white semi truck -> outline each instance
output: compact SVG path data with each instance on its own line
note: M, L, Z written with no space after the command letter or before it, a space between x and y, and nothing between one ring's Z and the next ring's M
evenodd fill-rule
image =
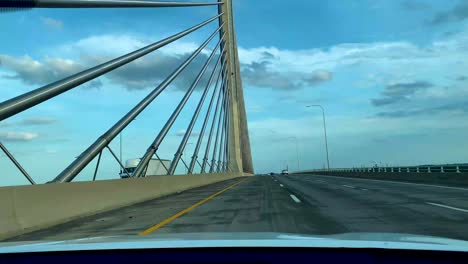
M171 161L167 160L151 159L148 164L148 166L144 176L149 176L166 175L167 173L166 168L168 169L170 165ZM133 173L136 168L140 162L141 159L130 159L126 161L125 165L125 169L132 178L133 174ZM122 179L127 178L128 178L127 172L123 171L122 170L119 174Z

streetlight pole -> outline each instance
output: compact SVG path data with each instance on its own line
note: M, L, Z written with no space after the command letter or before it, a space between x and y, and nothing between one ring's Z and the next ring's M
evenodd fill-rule
M325 110L324 109L321 105L309 105L305 107L318 107L322 110L323 122L324 134L326 150L327 165L328 171L330 168L329 157L328 144L326 128Z
M296 154L297 164L297 168L298 172L300 170L299 159L298 144L298 142L297 137L293 136L289 137L288 138L288 139L291 138L295 139L296 149Z

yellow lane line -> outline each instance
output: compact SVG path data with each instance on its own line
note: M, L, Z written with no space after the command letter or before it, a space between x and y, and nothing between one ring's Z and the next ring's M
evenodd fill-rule
M143 231L138 233L138 235L144 236L149 234L164 226L183 215L189 212L199 206L203 204L217 196L235 187L243 182L247 180L248 179L244 179L208 197L185 209L164 220L157 224Z

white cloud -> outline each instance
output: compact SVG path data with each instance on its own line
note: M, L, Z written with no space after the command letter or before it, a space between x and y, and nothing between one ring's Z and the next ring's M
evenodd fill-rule
M81 39L75 42L68 43L60 46L56 48L58 53L62 54L66 56L75 56L78 54L82 54L86 56L98 54L102 56L108 55L115 56L123 55L130 52L134 51L145 46L149 44L147 40L135 36L122 34L123 35L104 35L92 36Z
M466 73L468 54L468 30L426 45L418 45L405 41L365 43L345 43L322 49L287 50L274 47L239 48L239 53L243 78L247 85L283 89L300 89L319 85L333 80L334 76L345 67L354 69L358 67L367 67L369 76L373 76L371 85L387 86L394 82L407 83L417 81L426 81L418 76L440 76L442 72L458 76ZM2 77L19 79L28 84L46 84L137 49L155 41L147 37L125 34L109 34L84 38L73 42L50 48L50 52L58 55L55 57L33 58L27 55L19 57L0 55L0 67L12 72ZM197 46L194 42L177 41L106 75L111 81L130 89L144 89L153 88L184 60ZM205 52L196 60L192 70L185 71L175 82L175 86L180 89L187 89L207 56Z
M3 68L14 73L13 75L4 75L3 78L18 79L23 81L27 84L46 84L63 78L84 69L83 65L74 61L69 59L45 57L42 61L36 60L27 55L16 57L0 54L0 68Z
M251 86L285 90L294 90L317 85L323 82L331 80L332 76L331 72L322 69L313 71L301 72L292 72L285 70L281 71L270 68L271 63L268 59L258 62L253 62L249 64L241 64L242 68L241 75L244 82Z
M45 25L52 28L57 29L62 29L63 27L63 22L59 20L54 19L49 17L41 17L41 22Z
M394 67L397 65L406 67L410 64L421 62L426 62L430 59L438 59L441 55L445 55L446 47L442 48L441 43L435 44L430 48L417 46L408 42L378 42L374 43L354 43L336 45L326 49L285 50L272 47L263 47L247 49L239 47L239 56L243 71L243 78L249 85L286 89L296 89L319 84L332 79L332 73L346 66L367 65L377 69ZM396 67L386 74L401 72L401 68Z
M461 150L459 144L465 145L462 140L468 129L466 114L462 115L449 114L449 118L441 113L433 113L429 116L416 116L412 115L389 119L377 116L353 116L345 112L338 113L330 110L327 115L327 129L331 160L334 167L345 166L354 166L363 162L376 159L400 165L449 162L460 161L468 157ZM257 170L263 161L267 167L275 166L274 162L290 160L289 164L295 164L296 153L293 140L286 140L290 137L297 137L299 142L299 153L302 165L308 168L321 167L323 157L324 145L321 114L310 113L312 115L280 118L268 118L261 120L249 121L248 125L253 155ZM439 149L435 152L431 150ZM307 163L303 163L306 159Z
M30 132L12 131L8 131L10 132L0 132L0 140L5 141L7 141L24 142L33 140L39 137L40 136L36 133Z
M27 118L20 122L20 124L27 125L47 125L52 124L57 122L57 119L50 117L29 117L31 118Z
M21 80L27 84L44 85L79 72L88 68L111 60L148 45L152 42L142 37L122 34L123 35L110 35L92 36L70 43L51 48L49 51L58 57L46 57L39 59L34 59L28 55L16 57L0 53L0 67L12 73L1 76L4 78L17 79ZM155 87L184 61L198 46L194 43L177 41L119 68L104 76L110 80L129 89L146 89ZM176 79L174 83L175 87L182 90L187 89L206 60L211 50L206 50L195 59L190 66L192 70L187 70ZM102 86L102 82L88 83L88 89ZM201 82L203 83L209 74L205 74Z
M406 41L392 42L356 43L339 44L325 49L313 49L293 50L279 49L275 47L239 48L239 56L242 67L244 81L253 86L289 89L297 89L316 85L332 80L332 73L345 66L366 65L382 71L387 78L381 77L384 81L402 73L402 68L417 74L417 65L426 65L437 62L442 66L453 65L462 58L467 56L465 51L468 44L468 32L455 35L442 41L438 41L426 46L419 46ZM109 34L105 35L87 37L73 42L50 48L50 53L57 54L54 58L48 57L40 59L34 59L27 55L20 57L15 57L7 55L0 55L0 66L15 73L6 77L24 80L28 84L44 84L67 76L89 67L135 50L153 42L149 37L124 34ZM152 87L160 81L162 76L167 74L182 62L185 57L197 47L196 43L190 42L176 41L150 55L137 60L122 68L118 74L109 74L108 77L133 89L139 89ZM185 85L190 82L186 80Z
M57 154L57 150L53 149L46 149L45 152L46 154L53 155Z
M441 131L445 132L448 130L468 130L468 123L464 121L467 116L453 116L449 122L441 122L439 118L435 117L430 119L412 116L408 116L398 119L386 119L379 117L361 117L341 115L327 115L327 132L331 141L343 144L354 144L358 145L363 143L363 139L367 140L378 137L396 137L404 135L424 134L428 134L427 131L431 131L431 134ZM301 140L312 137L320 140L323 136L322 119L320 115L292 119L278 118L271 118L248 122L249 131L251 139L269 140L273 138L286 138L294 136Z
M22 126L32 126L30 125L36 126L49 125L58 122L58 120L54 118L50 117L30 117L22 120L13 122L14 121L4 121L0 123L0 127Z
M72 57L80 54L83 56L89 56L94 57L98 55L101 57L110 56L115 57L123 55L144 47L158 41L159 39L151 39L145 36L140 36L128 34L109 34L105 35L90 36L77 41L64 44L56 47L52 50L64 56ZM183 55L187 53L192 52L200 46L196 43L179 40L169 44L157 50L160 52L171 55Z
M175 135L181 137L182 137L186 134L186 130L180 130L176 132ZM200 134L200 132L196 131L192 131L190 137L198 137Z
M292 71L307 71L324 69L328 70L332 70L339 66L368 62L386 62L398 60L404 61L409 59L433 57L437 54L431 54L431 52L408 42L377 42L373 43L357 43L341 44L333 46L327 49L282 50L274 47L264 47L248 49L243 48L239 48L239 56L242 63L251 63L261 61L265 53L273 55L272 66L275 70L284 69L288 69Z
M461 63L464 65L465 58L468 58L468 28L467 30L443 39L444 40L437 40L427 45L417 45L407 41L387 42L361 43L350 43L340 44L323 49L315 48L311 49L295 50L279 49L275 47L239 48L239 55L241 63L248 65L268 61L268 68L273 72L289 72L306 73L316 71L334 72L343 67L349 66L364 65L387 72L387 76L392 74L397 75L405 74L408 72L418 74L418 65L426 70L428 65L435 66L440 65L441 69L447 69L447 64L454 66ZM457 67L453 67L449 73L456 72ZM461 73L465 72L458 67Z
M321 81L326 81L331 79L332 77L331 72L324 70L318 70L314 72L312 78Z
M402 117L410 115L427 116L440 112L452 113L468 113L468 90L464 79L459 76L464 76L468 67L468 28L458 33L444 37L423 45L405 41L387 42L341 44L322 49L286 50L273 47L263 47L247 49L239 47L239 54L243 71L243 79L248 86L259 86L275 88L291 89L307 87L301 80L310 73L314 73L315 84L319 84L332 79L332 75L337 76L341 75L351 80L352 85L346 86L348 90L354 87L371 87L381 90L381 96L372 98L360 97L380 109L378 114L382 117ZM404 86L398 98L390 98L386 93L385 87ZM417 87L409 84L426 83L432 84L426 89L420 89L416 92Z

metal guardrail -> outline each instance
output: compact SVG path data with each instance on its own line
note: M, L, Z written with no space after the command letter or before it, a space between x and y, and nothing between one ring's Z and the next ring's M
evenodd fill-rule
M109 146L110 142L120 133L168 87L189 64L219 35L219 40L197 76L172 114L144 155L133 173L132 177L144 177L149 162L154 155L158 158L157 150L212 62L216 61L202 96L193 115L187 130L175 154L171 166L167 170L169 175L173 175L180 160L183 162L189 173L193 173L196 164L200 164L200 173L204 173L208 164L210 173L231 171L229 152L229 132L232 125L229 114L231 105L230 98L232 88L228 78L228 66L231 60L235 60L230 53L225 51L225 45L226 39L230 39L229 32L226 28L233 28L232 21L230 25L225 25L222 18L225 14L220 6L226 4L222 1L208 2L158 2L154 1L110 0L103 1L93 0L26 0L18 1L0 1L0 8L114 8L149 7L154 8L165 7L218 6L218 14L192 27L135 51L67 77L0 103L0 121L4 120L66 92L155 51L217 20L219 24L217 28L196 50L163 81L116 123L98 138L51 182L70 182L93 160L98 157L92 180L95 180L103 150L107 148L124 172L128 174L120 161ZM189 166L181 157L194 126L197 121L206 98L216 76L217 80L208 109L205 114L202 131L199 136L196 147ZM208 125L215 96L218 97L211 124L210 130L202 164L197 159L203 139L204 133ZM27 179L33 184L35 183L4 145L0 143L1 148ZM214 148L210 148L213 135L215 139ZM211 163L207 164L209 155L212 155ZM217 132L215 136L213 132L215 128Z
M309 172L360 172L367 173L365 172L380 173L468 173L468 165L431 165L425 166L412 166L390 167L375 167L353 168L337 168L328 170L326 169L321 169L306 171Z

